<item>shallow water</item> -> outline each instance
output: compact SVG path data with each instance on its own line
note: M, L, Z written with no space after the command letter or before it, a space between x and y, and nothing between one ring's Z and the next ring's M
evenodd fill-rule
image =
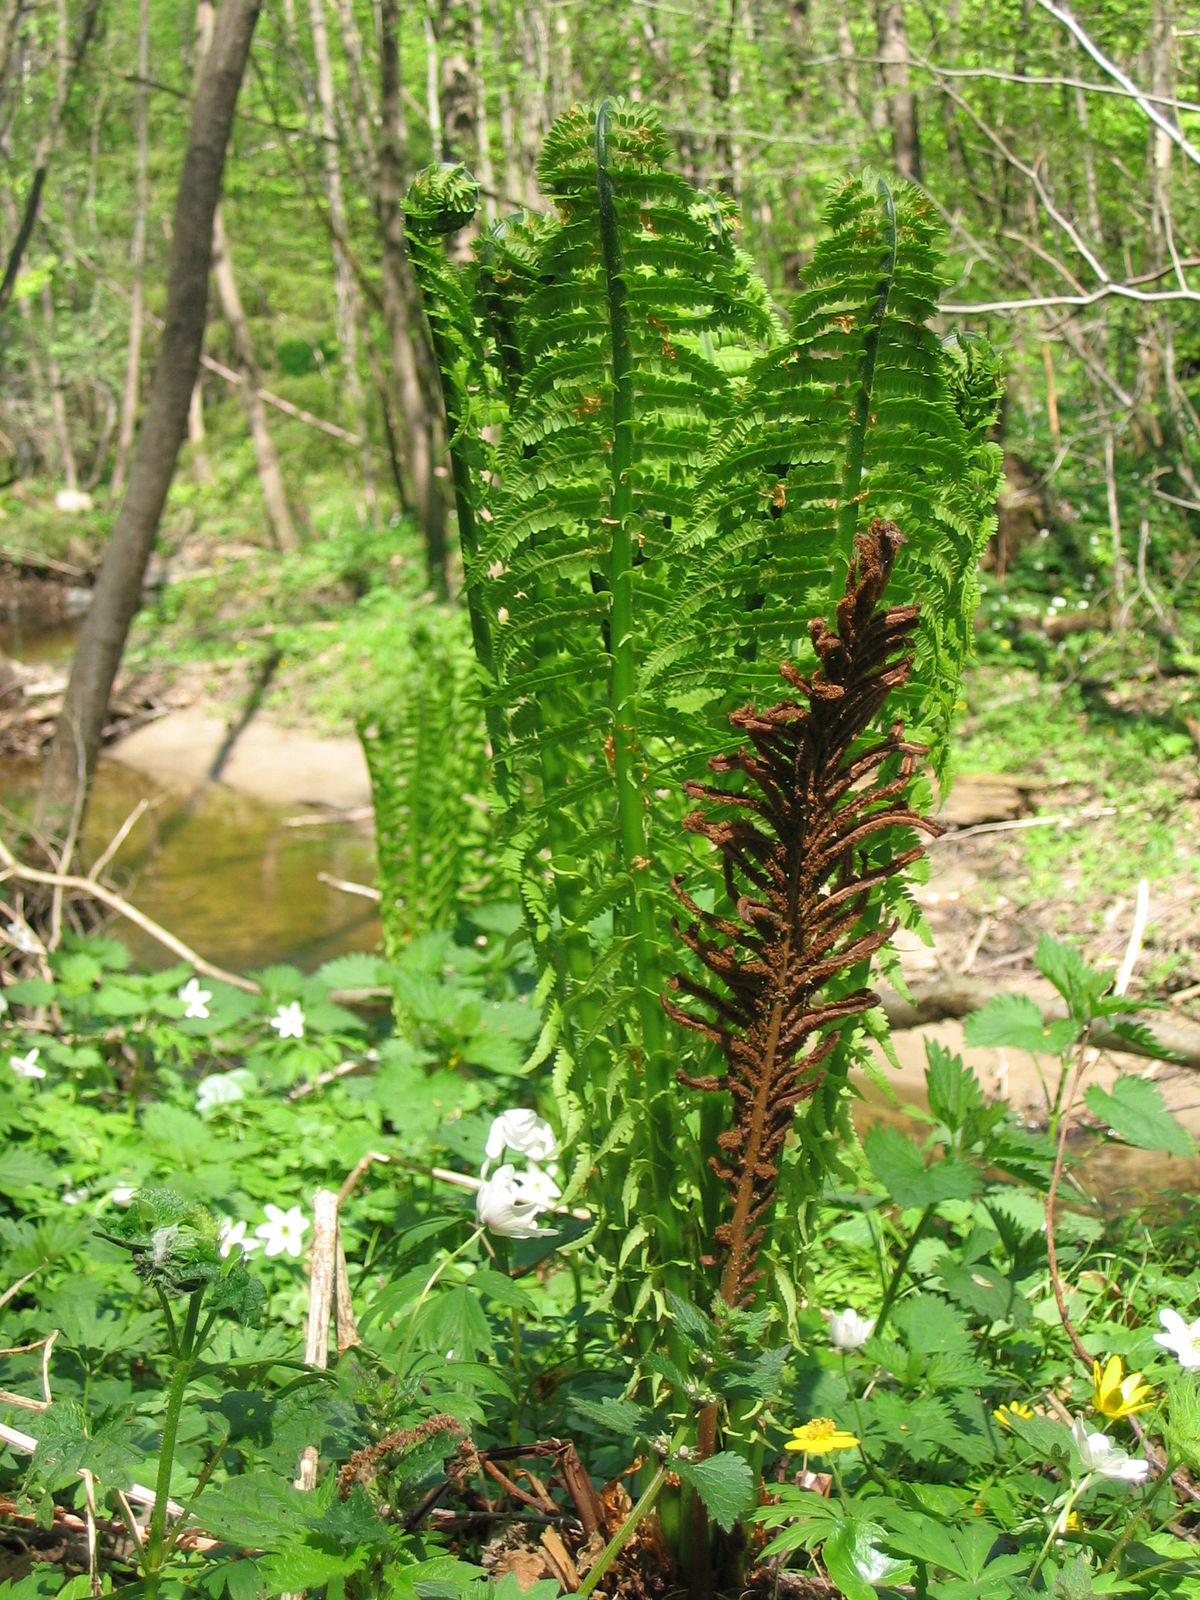
M96 775L84 838L84 860L94 860L143 797L152 801L151 807L138 821L107 876L135 906L209 961L246 972L286 960L309 969L344 951L376 948L381 936L375 904L319 882L319 872L360 884L374 883L374 848L370 834L349 823L290 828L285 822L305 809L267 805L216 783L194 792L158 790L147 778L115 762L102 762ZM13 762L5 764L0 799L10 810L26 811L36 790L37 765ZM113 930L141 962L166 965L176 958L123 919Z

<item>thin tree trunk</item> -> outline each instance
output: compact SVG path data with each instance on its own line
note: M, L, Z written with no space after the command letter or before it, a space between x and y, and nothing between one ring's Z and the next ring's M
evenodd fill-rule
M132 619L140 603L142 585L184 433L204 335L214 217L235 106L262 0L223 0L194 98L189 139L182 168L174 217L168 279L165 331L131 468L129 486L111 532L75 655L52 747L45 766L37 810L38 826L52 835L78 810L95 766L110 694Z
M115 501L123 492L129 455L134 437L140 394L140 373L143 329L144 275L146 252L146 224L148 201L148 86L146 82L149 65L149 0L139 0L138 65L139 80L135 116L137 145L136 210L131 245L132 280L130 302L130 326L127 354L125 385L122 396L116 451L109 496Z
M438 592L446 589L447 544L445 499L436 472L436 432L432 404L422 388L416 356L410 292L410 271L405 252L402 209L403 177L398 40L399 23L398 0L381 0L380 97L381 127L378 154L378 210L382 248L382 277L394 381L405 432L415 507L425 542L429 580Z
M213 216L212 268L223 316L230 330L235 359L242 376L240 388L255 454L260 485L274 544L282 552L297 548L298 540L284 481L266 417L266 408L261 395L261 379L244 311L239 294L220 205Z
M483 217L490 224L496 219L496 181L491 149L485 69L484 20L482 0L471 0L471 29L475 84L475 119L477 154L476 174L481 188Z
M891 133L893 162L901 176L915 182L921 182L922 173L916 98L910 83L908 42L904 6L896 0L882 0L877 9L877 27L881 77L885 93L888 124Z
M471 16L460 0L442 0L442 30L438 38L440 124L442 132L443 160L477 168L478 153L477 92L473 77L474 46ZM455 264L462 265L471 259L473 243L480 233L477 218L470 226L459 229L447 240L447 254Z
M50 393L51 411L59 464L66 489L73 491L78 488L77 466L71 442L60 369L55 351L55 318L51 285L48 281L42 286L41 301L46 347L46 372Z
M266 418L260 374L247 321L240 298L221 207L219 200L213 215L212 268L223 316L230 330L235 360L242 376L240 388L257 465L260 485L274 546L281 551L294 550L299 543L283 477ZM199 0L197 11L197 62L200 66L206 58L213 29L213 0Z
M432 148L433 162L440 163L444 158L444 137L441 110L439 75L439 53L437 37L427 0L427 8L424 15L423 22L426 51L426 101Z
M64 26L59 42L59 72L54 104L49 121L36 147L33 172L21 220L0 283L0 315L4 311L12 296L23 259L35 226L50 164L62 124L67 104L82 67L97 21L102 0L87 0L73 50L68 52Z
M325 0L309 0L316 70L316 87L323 147L323 177L332 235L336 324L345 399L345 419L349 428L362 438L361 459L364 487L368 508L373 517L377 505L364 393L358 369L358 290L343 241L347 230L335 112L333 75L325 18Z
M213 481L213 474L205 446L205 430L203 414L203 394L201 381L198 375L192 389L187 418L187 436L192 449L191 461L193 473L198 484L207 485Z

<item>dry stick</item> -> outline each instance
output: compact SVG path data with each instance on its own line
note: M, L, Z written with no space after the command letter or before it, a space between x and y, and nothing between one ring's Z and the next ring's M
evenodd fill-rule
M382 897L381 891L376 888L337 878L330 874L322 871L317 874L318 881L345 893L369 899L377 903L381 901Z
M94 1477L89 1469L80 1469L80 1476L83 1480L85 1489L86 1526L87 1538L89 1583L91 1595L96 1598L103 1592L99 1573L96 1519L95 1484Z
M28 883L34 883L74 890L99 901L130 921L204 975L252 994L261 994L261 988L252 981L208 962L180 940L113 891L90 878L69 874L47 872L27 866L18 861L0 839L0 881L12 878Z
M1052 1287L1061 1322L1075 1353L1088 1372L1092 1371L1093 1359L1083 1346L1068 1313L1062 1280L1059 1272L1054 1231L1054 1207L1063 1167L1067 1134L1074 1098L1083 1075L1094 1063L1099 1053L1089 1045L1090 1026L1082 1039L1078 1057L1060 1115L1055 1162L1045 1204L1045 1215L1048 1261ZM1134 920L1125 953L1113 985L1113 993L1121 997L1127 990L1141 945L1148 915L1149 903L1148 881L1143 878L1138 885Z
M327 1367L330 1324L333 1306L333 1291L338 1225L338 1197L332 1190L320 1189L314 1194L314 1230L310 1274L310 1293L305 1356L305 1365L322 1371ZM295 1487L302 1490L312 1490L317 1482L318 1448L310 1443L303 1451Z

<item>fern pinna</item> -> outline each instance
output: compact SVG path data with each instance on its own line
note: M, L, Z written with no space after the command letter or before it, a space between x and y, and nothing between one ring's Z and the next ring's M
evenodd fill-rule
M679 1073L680 1082L695 1089L732 1095L734 1125L719 1136L710 1164L728 1190L733 1214L714 1233L725 1254L721 1294L731 1306L745 1305L763 1271L755 1264L779 1178L778 1158L801 1102L815 1092L823 1063L839 1042L839 1024L878 1005L878 996L865 986L831 997L830 983L871 957L896 928L864 919L873 889L911 864L925 848L918 841L895 848L895 829L940 831L908 803L917 758L928 749L905 739L902 720L863 745L888 697L906 683L914 661L908 650L919 616L916 606L879 608L902 538L895 525L878 519L855 540L857 554L832 628L820 617L808 629L820 667L808 678L787 661L778 670L808 704L788 698L760 711L748 705L729 717L753 747L709 759L715 774L742 774L747 786L737 790L688 781L684 792L709 804L684 818L684 828L709 840L720 853L733 917L703 910L676 879L673 888L693 920L675 930L722 987L719 991L685 974L672 978L672 989L700 1002L710 1017L663 998L672 1018L715 1043L727 1062L724 1075Z
M462 220L471 188L461 169L432 169L415 183L406 212L412 260L430 318L449 414L465 586L505 827L507 869L519 886L541 968L546 1023L537 1060L554 1059L554 1092L576 1155L574 1191L603 1165L604 1186L587 1194L598 1215L597 1240L641 1299L659 1293L673 1261L692 1271L717 1197L705 1164L708 1117L699 1143L684 1129L675 1077L680 1044L658 1000L671 973L672 878L705 871L681 831L681 782L729 744L729 709L766 693L781 658L807 666L802 618L828 611L843 590L855 535L883 516L906 529L889 585L898 604L920 606L908 679L895 689L911 732L942 767L975 595L973 563L988 530L998 462L977 417L995 414L995 369L953 361L927 326L940 283L931 209L918 191L855 179L836 190L804 292L788 325L738 243L731 203L695 190L670 169L670 149L652 110L619 102L569 111L547 135L539 173L547 214L518 213L491 231L465 268L449 263L443 231ZM868 917L906 914L899 875L869 889ZM829 1070L831 1104L849 1059L845 1050Z

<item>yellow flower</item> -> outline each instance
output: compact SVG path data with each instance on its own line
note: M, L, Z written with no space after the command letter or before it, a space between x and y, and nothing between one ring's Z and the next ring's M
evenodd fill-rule
M1012 1429L1012 1420L1014 1416L1027 1420L1034 1418L1034 1412L1032 1407L1022 1402L1016 1401L1009 1404L1002 1405L993 1412L994 1419L1001 1427Z
M839 1428L830 1418L817 1418L793 1429L793 1437L785 1443L785 1450L817 1454L825 1454L855 1447L860 1443L855 1435Z
M1110 1418L1122 1418L1148 1408L1153 1403L1151 1387L1141 1383L1141 1372L1124 1375L1121 1357L1113 1355L1102 1370L1099 1360L1095 1360L1093 1366L1093 1404L1097 1411Z

